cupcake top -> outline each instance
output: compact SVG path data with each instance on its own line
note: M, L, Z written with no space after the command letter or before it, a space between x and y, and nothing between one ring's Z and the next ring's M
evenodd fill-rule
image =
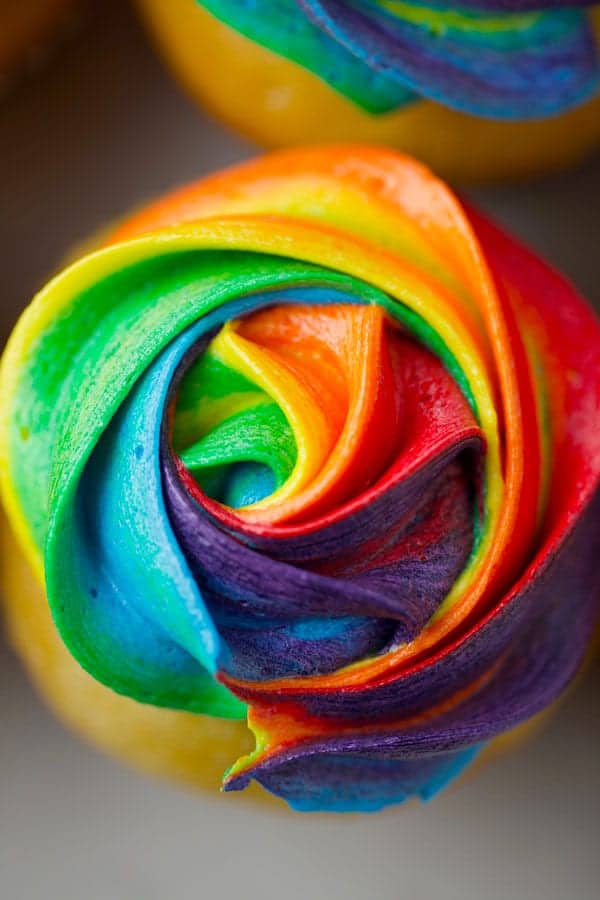
M471 114L500 119L533 119L560 113L592 97L600 88L600 63L589 12L594 0L465 0L460 5L422 0L413 3L396 0L233 0L198 0L208 11L250 39L312 71L346 97L372 113L383 113L403 106L423 97Z
M9 516L46 590L56 626L76 660L102 683L141 702L223 717L246 718L256 738L255 753L232 764L225 789L240 789L252 778L300 810L370 810L414 796L429 797L465 768L484 743L542 711L563 691L582 662L598 614L600 531L600 324L569 283L455 197L421 165L391 152L364 146L280 152L237 167L170 194L123 223L105 247L69 267L41 292L18 323L2 362L0 445L3 495Z

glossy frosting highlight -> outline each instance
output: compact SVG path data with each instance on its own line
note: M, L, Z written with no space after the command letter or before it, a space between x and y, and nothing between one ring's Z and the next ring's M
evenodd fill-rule
M46 589L56 627L78 662L100 682L143 703L234 719L248 718L257 749L231 765L225 789L240 789L252 778L299 809L371 810L415 795L428 798L466 767L483 744L540 712L560 695L581 664L598 613L600 326L571 285L473 211L464 207L423 166L391 152L361 146L284 152L247 163L175 192L122 224L106 247L74 264L40 292L15 330L2 363L2 488L10 519Z
M520 120L541 118L566 111L592 97L600 87L600 58L587 8L594 3L574 0L551 4L542 0L467 0L457 7L446 3L387 0L203 0L197 0L210 13L251 40L313 72L340 93L371 113L382 113L405 106L421 96L460 111L491 118Z

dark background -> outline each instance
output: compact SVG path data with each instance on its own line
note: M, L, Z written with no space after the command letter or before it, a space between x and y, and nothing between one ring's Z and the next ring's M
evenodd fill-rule
M0 639L0 895L7 900L129 900L259 897L263 900L360 900L506 900L596 900L600 881L600 799L598 764L600 741L600 668L596 665L572 692L548 727L524 749L501 758L426 807L412 807L365 818L290 815L237 802L235 797L193 795L139 776L106 759L62 729L36 699L17 661ZM0 102L0 162L1 332L4 339L16 316L71 245L131 207L171 186L252 154L255 150L200 113L162 70L125 0L98 0L81 19L75 36L57 51L44 72L26 79ZM533 184L472 190L467 193L484 209L564 270L600 309L600 163L600 158L577 171Z

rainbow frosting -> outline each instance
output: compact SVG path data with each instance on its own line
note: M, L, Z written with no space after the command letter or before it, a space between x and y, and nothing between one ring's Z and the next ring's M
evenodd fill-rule
M383 113L403 107L421 96L463 112L492 118L519 120L534 119L561 113L589 99L600 90L600 58L588 10L595 0L465 0L457 5L429 0L252 0L198 0L210 13L256 43L308 69L340 93L371 113Z
M105 686L145 704L248 722L257 746L225 774L225 790L241 789L252 779L300 810L371 810L415 796L429 798L465 768L485 744L543 711L562 693L582 664L600 608L600 324L570 284L454 196L420 164L387 150L349 146L289 151L259 158L176 191L125 221L104 247L65 269L37 296L14 330L2 362L0 444L4 501L13 527L46 592L56 628L80 665Z

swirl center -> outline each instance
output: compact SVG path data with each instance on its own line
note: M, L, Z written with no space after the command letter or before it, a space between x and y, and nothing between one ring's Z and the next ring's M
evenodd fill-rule
M227 323L185 370L171 407L169 445L163 452L165 496L172 526L225 643L232 649L232 660L222 662L225 672L263 678L287 672L324 671L385 650L414 636L427 622L460 574L474 546L481 436L468 402L442 363L376 304L297 305L275 305ZM269 643L269 659L259 651Z

